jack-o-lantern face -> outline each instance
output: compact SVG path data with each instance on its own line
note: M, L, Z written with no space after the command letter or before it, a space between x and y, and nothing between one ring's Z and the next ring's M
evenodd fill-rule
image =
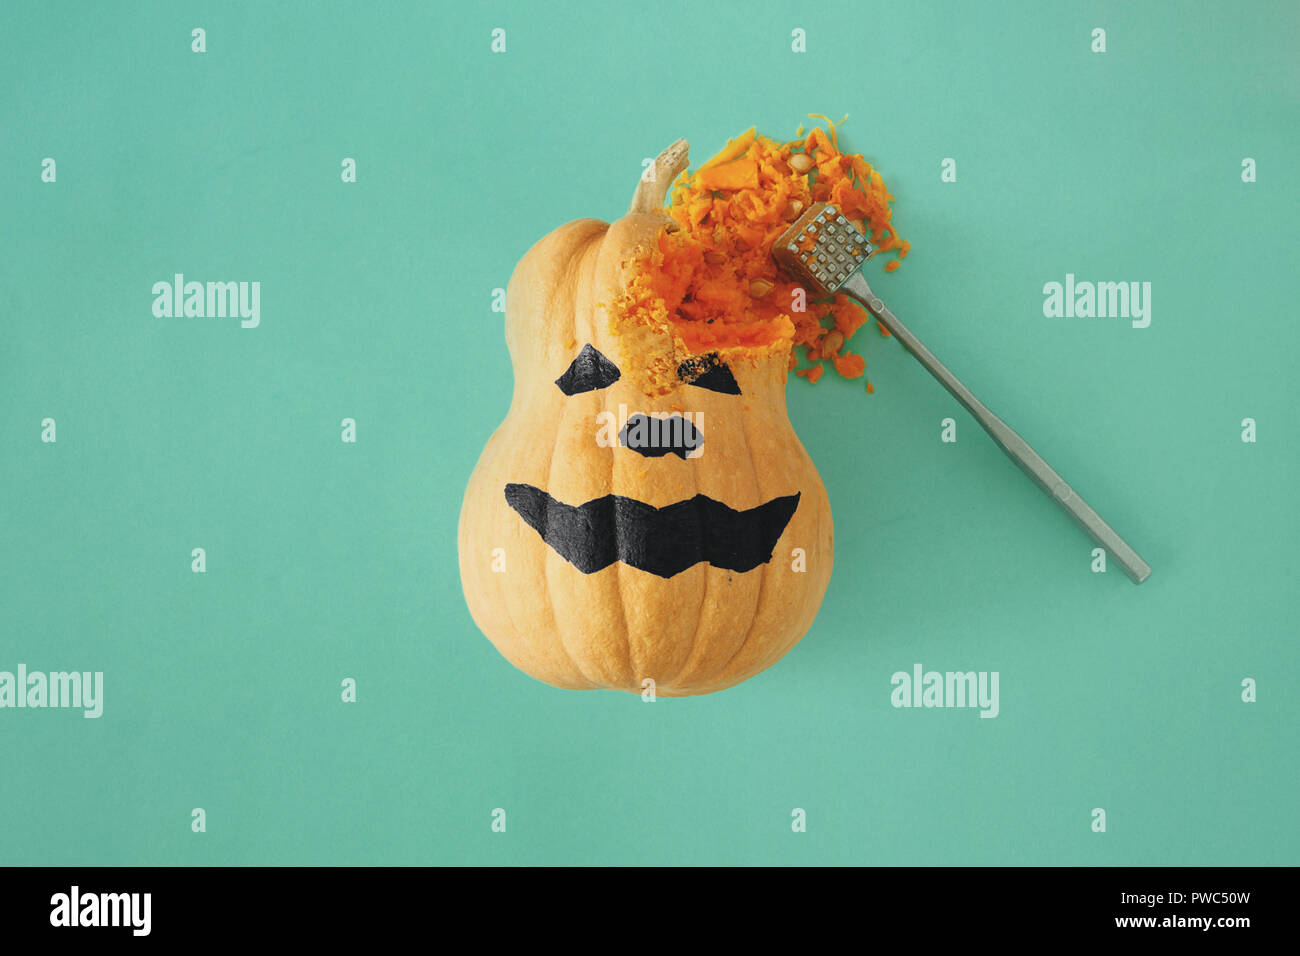
M564 559L586 574L600 571L617 561L664 578L673 576L702 561L719 568L745 573L772 559L773 548L799 503L798 491L740 511L702 493L658 508L634 497L611 493L576 505L560 501L545 490L526 483L512 483L505 486L505 501ZM661 418L635 411L617 432L618 447L651 459L673 454L683 460L704 452L705 434L688 413L674 412ZM566 396L610 388L621 374L614 363L588 343L555 383ZM740 388L726 363L715 353L679 364L678 376L690 386L728 395L740 395Z
M641 693L652 679L657 695L703 694L733 685L773 664L808 631L832 571L832 524L824 487L787 419L784 394L788 352L685 354L666 328L620 324L614 306L628 289L632 271L668 221L662 212L635 210L614 224L584 219L563 226L536 244L518 264L507 291L506 334L515 373L515 392L508 415L485 449L466 489L459 530L460 566L467 602L476 623L510 661L536 678L566 688L613 688Z

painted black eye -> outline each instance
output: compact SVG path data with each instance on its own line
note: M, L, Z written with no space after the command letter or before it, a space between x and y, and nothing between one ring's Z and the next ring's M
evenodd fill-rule
M569 396L610 386L620 378L620 371L610 360L588 343L583 348L564 373L555 383L565 395Z
M730 369L719 357L717 353L710 353L706 355L694 357L682 363L677 369L680 380L688 384L725 394L740 395L741 391Z

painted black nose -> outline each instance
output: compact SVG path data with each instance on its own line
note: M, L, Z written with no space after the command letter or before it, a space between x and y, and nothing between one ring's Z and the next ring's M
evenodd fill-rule
M657 418L637 413L630 416L618 436L620 444L646 457L661 457L670 453L684 459L704 442L702 434L689 419L677 414L664 418Z

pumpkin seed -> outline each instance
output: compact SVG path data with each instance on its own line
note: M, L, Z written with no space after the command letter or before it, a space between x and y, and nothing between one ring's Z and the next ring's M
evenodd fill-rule
M814 161L812 157L805 153L796 153L791 155L789 162L790 167L798 174L806 174L814 165Z

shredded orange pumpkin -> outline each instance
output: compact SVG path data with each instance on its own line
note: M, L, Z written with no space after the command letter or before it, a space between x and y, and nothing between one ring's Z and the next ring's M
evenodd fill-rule
M779 270L771 255L772 245L802 210L817 202L833 202L869 237L877 251L893 251L897 257L884 267L892 273L910 250L910 244L899 238L891 223L891 197L880 175L861 155L840 153L835 125L824 117L813 116L826 122L827 129L815 128L791 142L781 143L747 130L694 172L684 172L674 186L668 213L680 229L661 233L656 247L640 266L623 304L622 314L662 323L665 318L691 354L740 350L763 354L790 349L789 368L812 383L820 379L826 359L843 378L864 376L865 358L845 351L844 342L872 318L857 303L841 294L821 301L806 297L798 281ZM793 346L802 346L813 367L797 369ZM837 329L834 351L823 354L824 337Z

